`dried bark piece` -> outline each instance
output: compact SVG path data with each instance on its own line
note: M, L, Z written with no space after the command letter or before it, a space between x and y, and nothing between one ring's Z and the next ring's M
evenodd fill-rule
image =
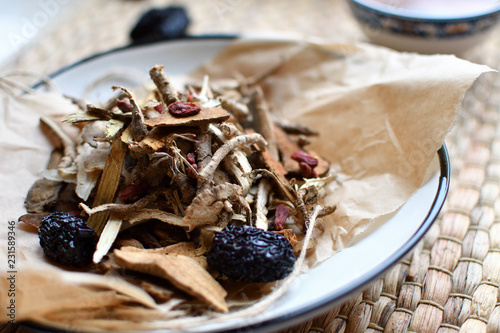
M215 107L213 108L205 108L201 110L198 114L187 117L180 118L172 116L169 112L164 112L157 117L145 120L144 124L153 128L160 127L189 126L187 127L199 127L213 123L218 123L229 119L230 115L227 111L219 107Z
M275 125L274 129L278 146L281 154L281 159L284 169L289 173L296 174L300 174L300 170L298 162L291 158L292 155L298 151L303 149L295 142L279 127Z
M283 119L280 119L276 118L273 120L275 125L276 125L286 133L289 134L301 135L310 136L315 136L319 135L319 133L306 126L302 124L298 124L289 122Z
M263 160L265 167L268 169L278 177L282 183L288 186L289 182L286 176L288 172L285 168L282 163L277 160L273 157L271 155L268 149L263 149L261 152L261 156Z
M269 108L265 100L263 92L261 88L257 87L251 96L251 100L249 104L250 109L253 115L253 120L251 126L253 128L264 137L268 144L267 146L271 155L272 156L277 159L279 158L278 146L275 131L275 126L272 121L270 113Z
M133 251L119 250L114 250L115 260L121 267L166 279L179 289L193 296L202 300L207 304L213 307L216 312L228 312L228 306L225 300L227 293L222 287L204 268L191 258L181 255L167 255L152 253L145 253Z
M145 291L158 303L164 303L170 300L174 294L174 292L164 287L143 280L139 282L139 287L140 287Z
M183 219L183 223L188 229L190 231L199 226L218 223L219 215L225 207L225 202L229 200L235 201L237 197L241 196L241 187L235 184L226 184L208 188L199 192L192 202L187 208Z

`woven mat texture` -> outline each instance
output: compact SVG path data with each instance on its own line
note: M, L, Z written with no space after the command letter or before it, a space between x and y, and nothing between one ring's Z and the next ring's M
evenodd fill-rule
M311 320L290 328L285 332L489 332L500 332L500 196L500 124L499 119L500 79L493 73L482 76L467 94L455 126L446 141L451 161L451 184L449 194L439 218L416 248L380 278L363 291L326 313ZM45 75L84 57L129 43L128 32L141 14L150 7L174 4L186 6L192 20L188 33L196 34L282 31L348 41L364 41L363 33L349 15L346 3L341 0L276 0L272 1L252 0L164 1L87 0L79 2L60 19L47 25L34 42L23 48L9 68L34 70ZM462 57L498 69L500 64L500 32L498 28L484 43ZM12 325L0 327L1 332L30 332L26 329Z

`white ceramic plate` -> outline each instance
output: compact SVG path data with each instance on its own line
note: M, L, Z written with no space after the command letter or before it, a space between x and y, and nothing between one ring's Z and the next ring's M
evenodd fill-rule
M445 146L439 150L440 171L427 183L392 217L355 244L322 263L293 282L287 293L262 314L255 317L232 320L226 323L197 328L196 332L231 331L254 331L265 332L278 330L301 322L330 309L348 296L379 276L415 246L435 220L441 208L447 194L449 182L449 162ZM215 55L232 41L232 37L200 37L121 48L85 59L61 70L53 75L54 81L63 93L77 97L82 96L91 82L101 79L88 96L91 101L107 99L111 95L110 86L118 84L129 86L146 79L150 68L156 64L164 64L172 75L190 72ZM122 74L103 77L109 71ZM129 73L128 78L123 76L124 69Z

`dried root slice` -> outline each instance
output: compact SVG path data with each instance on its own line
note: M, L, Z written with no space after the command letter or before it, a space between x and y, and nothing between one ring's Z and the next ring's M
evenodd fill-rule
M99 238L93 257L93 263L99 263L102 259L108 252L116 239L120 230L123 220L119 217L115 216L111 214Z
M268 179L264 178L259 181L256 201L255 206L255 227L265 230L268 230L268 223L267 218L268 208L268 200L269 194L271 190L271 185Z
M166 279L181 290L203 301L207 304L213 307L216 312L228 312L228 306L225 300L227 293L223 287L200 265L194 260L188 257L181 255L165 255L145 252L121 250L114 251L116 261L121 267L132 270Z
M205 258L204 253L208 251L209 247L205 245L200 246L192 242L184 241L186 242L181 242L171 245L163 247L147 249L143 249L135 247L123 247L120 249L128 251L144 253L153 253L167 255L181 255L192 258L200 264L204 269L208 268L206 257Z
M93 205L96 206L103 204L112 202L115 196L119 183L126 152L125 146L119 138L116 138L112 143L112 149L106 161L105 167L100 180L96 195L94 199ZM92 215L87 222L96 232L99 236L102 231L109 216L109 212L103 212Z
M237 198L241 196L241 187L234 184L223 184L225 185L220 185L200 191L187 208L183 220L183 225L187 227L190 232L196 227L210 224L214 224L218 222L221 211L227 207L225 202L230 201L237 201Z
M198 181L203 183L206 188L210 185L210 179L213 175L215 171L224 158L232 151L237 148L244 145L251 144L257 144L260 148L264 148L267 144L265 140L261 135L257 133L252 133L254 134L241 135L234 138L226 142L214 153L212 158L208 164L199 172L198 177Z

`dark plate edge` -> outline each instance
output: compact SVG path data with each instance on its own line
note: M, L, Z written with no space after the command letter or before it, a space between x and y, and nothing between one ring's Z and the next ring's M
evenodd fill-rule
M437 151L439 159L440 169L439 184L437 192L431 208L421 226L408 242L389 258L384 264L377 267L368 274L359 279L352 282L347 286L343 292L329 295L320 302L312 306L307 307L288 314L282 317L243 327L222 331L230 333L240 333L245 331L258 332L272 332L293 326L328 311L335 305L346 299L353 293L361 289L381 275L394 265L416 245L430 228L438 216L444 203L449 190L450 178L450 163L448 151L445 144ZM240 37L235 34L210 34L208 35L186 36L178 39L170 40L156 40L151 42L131 44L95 54L63 67L49 75L49 78L53 78L79 65L108 54L124 50L162 43L183 40L218 39L234 39ZM37 323L24 322L19 325L37 332L55 332L54 329ZM44 85L46 81L41 81L32 86L33 89L37 89ZM59 329L57 332L66 332ZM72 330L67 332L77 332Z

